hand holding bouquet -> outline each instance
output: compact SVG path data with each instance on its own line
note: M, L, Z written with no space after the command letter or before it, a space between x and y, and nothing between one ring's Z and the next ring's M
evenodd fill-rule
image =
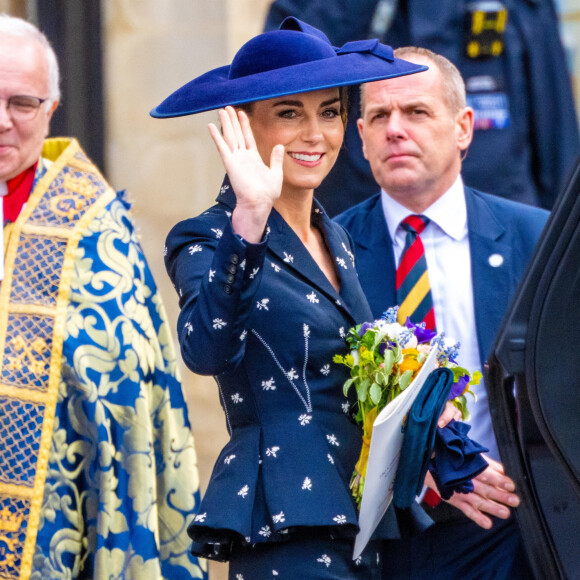
M387 310L381 319L373 322L366 322L349 330L346 340L352 352L346 356L335 355L334 362L348 366L350 370L350 377L344 384L345 396L354 385L358 404L357 421L363 426L363 442L360 456L351 481L351 491L359 507L364 487L373 425L380 411L409 386L432 350L437 348L437 366L449 368L453 372L454 380L450 398L455 406L461 411L463 420L469 418L466 401L466 394L476 397L469 388L479 383L481 372L470 373L455 362L460 344L448 345L443 335L436 336L435 332L425 329L423 325L416 325L408 320L403 326L396 322L398 306Z

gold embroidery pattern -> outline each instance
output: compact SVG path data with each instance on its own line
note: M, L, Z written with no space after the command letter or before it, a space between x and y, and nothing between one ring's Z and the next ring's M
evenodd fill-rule
M4 448L2 455L3 462L0 472L0 484L21 485L29 488L33 485L36 468L39 445L37 434L42 424L44 410L44 406L27 401L2 396L0 400L0 439ZM0 524L0 531L4 528Z
M0 579L10 579L18 577L17 572L21 564L21 556L15 548L23 543L26 535L27 522L25 516L29 508L29 501L25 500L15 500L11 497L0 494L0 506L2 506L0 512Z
M11 300L12 304L34 304L55 307L60 280L60 270L67 244L66 240L31 234L25 234L20 237L19 250L16 256L12 276L12 293Z
M21 314L11 313L8 318L7 331L7 338L4 353L2 380L2 384L43 392L47 391L50 368L50 361L52 340L51 331L52 318L36 314Z
M14 224L5 257L6 276L0 291L0 411L0 495L0 578L26 580L30 575L43 496L61 369L63 334L76 246L82 234L92 219L115 195L100 175L90 164L75 141L48 140L46 145L54 151L53 164L37 184L20 216ZM2 513L5 527L14 528L18 517L22 514L20 531L2 528Z
M31 216L31 221L38 225L52 227L73 228L83 214L86 209L98 195L104 192L107 187L100 176L88 174L75 168L66 167L51 186L51 195L43 198L37 206Z

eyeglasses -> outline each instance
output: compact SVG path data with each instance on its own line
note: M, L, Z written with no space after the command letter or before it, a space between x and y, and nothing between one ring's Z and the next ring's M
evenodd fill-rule
M24 95L14 95L6 99L0 98L0 101L5 100L7 110L13 119L17 121L27 121L32 119L37 115L40 105L48 100L32 96Z

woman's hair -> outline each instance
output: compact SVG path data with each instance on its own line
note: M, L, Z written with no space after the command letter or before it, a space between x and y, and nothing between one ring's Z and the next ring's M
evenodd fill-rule
M58 62L53 49L45 35L34 26L28 22L20 18L14 17L4 13L0 15L0 35L7 35L23 37L36 40L41 45L44 50L46 57L48 76L48 84L47 109L56 101L60 100L60 92L59 85L60 79Z
M339 91L340 101L340 113L344 128L346 126L348 118L348 87L338 87ZM255 103L251 102L233 106L235 109L244 111L249 117L253 113L254 105Z

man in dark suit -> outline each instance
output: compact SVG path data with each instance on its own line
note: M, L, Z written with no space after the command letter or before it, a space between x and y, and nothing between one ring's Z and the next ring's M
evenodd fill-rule
M474 108L475 118L473 141L462 168L462 177L465 184L498 196L550 209L569 176L580 151L580 141L569 69L565 64L565 52L560 39L558 18L554 0L504 0L497 2L461 0L273 0L264 28L274 30L286 16L293 15L323 30L336 47L356 39L376 38L393 47L411 45L424 47L443 55L457 66L466 83L468 103ZM354 94L349 107L349 121L342 150L335 166L316 192L317 198L331 217L374 194L374 183L369 165L361 154L360 140L354 121L359 112L358 96ZM473 41L482 49L476 55L468 50ZM496 51L486 56L481 53L494 46Z
M460 175L462 157L472 141L474 111L466 105L465 88L459 71L445 58L425 49L407 48L396 51L397 56L429 66L429 70L420 74L367 84L361 91L361 118L357 121L365 155L382 192L337 217L353 237L358 274L375 318L396 302L396 270L405 246L406 233L400 224L411 214L425 216L429 221L420 236L424 249L437 329L462 343L458 363L473 371L483 369L499 325L547 219L549 212L485 194L464 186ZM472 431L469 436L489 448L489 467L476 480L473 494L457 494L429 510L436 523L428 532L409 542L390 542L385 557L394 578L491 578L528 578L529 571L516 524L509 510L519 503L512 480L503 473L489 414L486 391L483 383L476 391L478 402L470 405Z

